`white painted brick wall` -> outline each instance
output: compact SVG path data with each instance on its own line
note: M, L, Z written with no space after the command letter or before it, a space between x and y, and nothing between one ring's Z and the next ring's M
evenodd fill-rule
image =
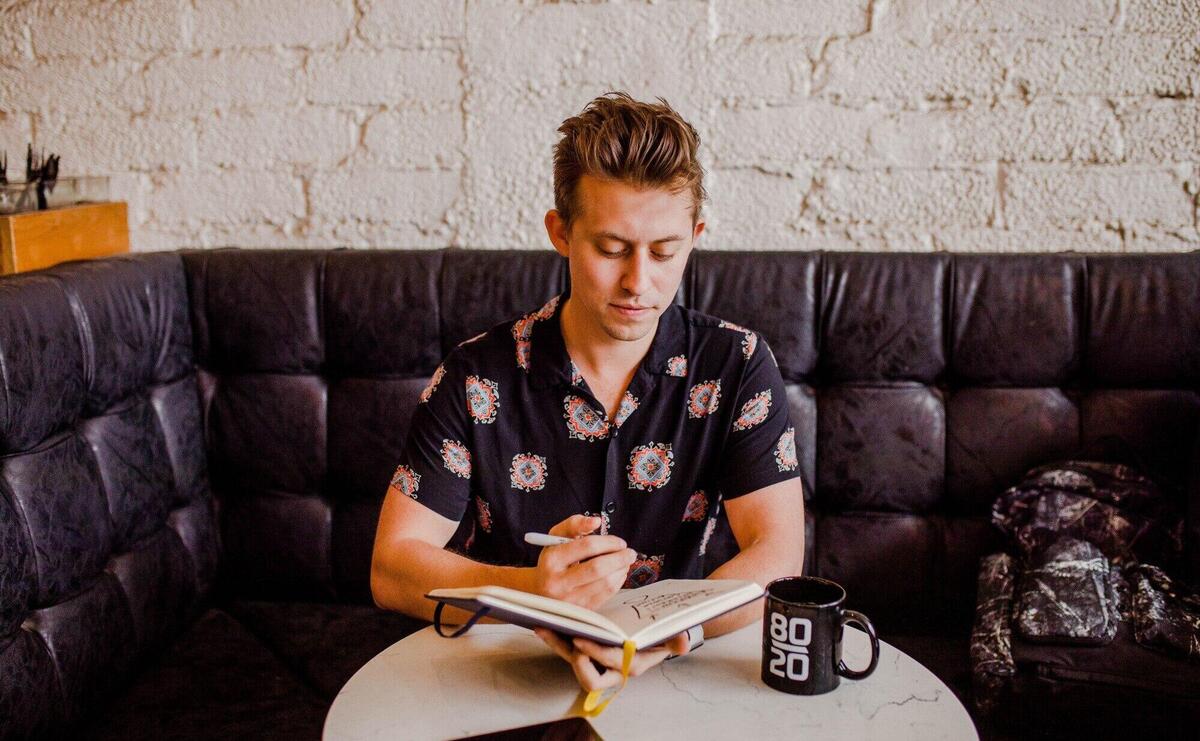
M751 38L781 36L817 38L853 35L867 31L870 17L868 0L810 0L806 2L795 2L791 0L715 0L712 4L715 24L719 34Z
M192 29L192 47L207 49L272 47L276 45L305 48L322 48L345 41L353 29L354 13L352 0L201 0L193 16Z
M819 223L832 224L867 224L882 225L895 224L906 227L956 225L975 227L988 225L992 217L996 177L983 170L894 170L885 171L825 170L816 178L820 186L810 200L810 218Z
M232 179L219 172L175 173L155 179L154 188L147 198L150 211L166 224L189 226L215 221L243 224L267 221L278 224L304 215L304 202L301 180L287 172L263 172L246 169Z
M457 106L448 109L427 111L414 108L388 110L372 115L366 123L359 156L375 164L402 169L459 170L463 163L463 111Z
M1164 95L1195 97L1200 91L1200 28L1190 36L1135 34L1112 36L1081 36L1021 41L1016 47L1008 74L1016 87L1032 95L1103 96L1107 97Z
M61 58L38 60L19 59L0 62L0 108L10 115L31 114L37 123L43 115L61 113L70 115L83 127L91 114L98 113L131 114L145 109L144 84L139 75L140 65L132 60L110 60L92 63L77 59ZM3 144L6 150L25 149L24 143Z
M303 82L304 97L309 104L337 106L372 106L393 107L408 104L459 102L462 96L463 79L458 63L459 54L451 49L407 50L388 49L378 50L359 49L342 51L336 49L313 53L308 57Z
M392 0L358 0L364 9L363 17L355 24L356 32L367 43L377 47L392 46L410 48L433 43L445 39L452 42L463 37L465 25L465 2L396 2Z
M885 116L885 111L866 111L843 108L823 101L811 100L796 105L764 108L717 109L713 115L712 136L708 141L709 151L718 167L751 167L765 165L774 168L786 167L792 163L829 161L849 164L866 158L871 125Z
M48 150L60 153L64 162L89 162L92 170L99 173L142 172L178 168L196 171L198 163L197 150L198 123L194 120L96 110L87 115L88 126L80 128L78 115L50 113L37 116L39 143L55 142ZM14 173L10 149L10 178L24 179L24 151L19 151L21 163ZM211 134L213 128L205 127L205 134Z
M329 107L304 107L296 109L256 110L232 109L225 112L197 118L199 131L198 150L204 153L205 165L234 169L280 170L289 171L298 167L312 168L317 171L334 169L354 152L357 146L359 129L352 112Z
M1186 36L1195 35L1197 26L1200 22L1200 5L1194 0L1125 0L1125 28L1138 33L1165 33Z
M1129 160L1140 162L1194 162L1200 149L1200 104L1196 100L1152 99L1136 100L1121 106L1118 116L1125 130L1126 152Z
M163 115L201 116L239 106L253 108L267 104L273 107L301 104L302 72L306 54L297 51L263 50L201 51L155 57L133 76L128 85L135 93L140 87L145 111Z
M980 2L963 2L956 0L876 0L873 6L875 13L875 28L904 38L927 43L930 39L956 32L985 33L1003 32L1045 35L1083 33L1104 33L1112 29L1121 0L1057 0L1042 2L987 0Z
M1025 227L1046 224L1060 228L1092 222L1110 226L1154 225L1178 228L1194 225L1194 199L1186 191L1186 182L1195 175L1194 171L1174 171L1159 167L1100 167L1069 169L1040 165L1032 165L1014 169L1007 174L1005 186L1006 213L1010 226Z
M646 100L662 94L698 127L709 177L707 248L1019 251L1164 251L1200 249L1200 0L616 0L582 3L535 0L0 0L0 147L9 151L9 177L21 175L25 142L63 155L63 174L109 174L116 197L129 200L135 250L172 249L183 245L545 248L542 215L552 204L550 156L558 124L604 90L620 88Z
M873 101L894 108L917 107L926 102L939 103L985 101L1003 92L1006 66L1013 40L1005 36L952 36L929 46L918 46L905 39L870 34L847 39L833 39L817 64L817 74L812 93L850 107L860 107Z
M119 3L66 2L31 4L25 6L34 54L37 58L65 57L71 59L84 58L94 60L128 57L141 58L151 54L179 49L184 38L184 23L189 3L185 0L132 0Z

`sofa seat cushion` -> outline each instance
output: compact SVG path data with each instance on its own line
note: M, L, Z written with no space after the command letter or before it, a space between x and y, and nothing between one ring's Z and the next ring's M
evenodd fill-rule
M99 739L205 739L228 738L282 739L319 738L328 705L247 629L225 611L209 610L135 679L134 683L85 728L85 737Z
M233 602L225 608L260 640L328 704L355 672L376 655L397 641L426 626L427 622L366 605L283 602L247 602Z

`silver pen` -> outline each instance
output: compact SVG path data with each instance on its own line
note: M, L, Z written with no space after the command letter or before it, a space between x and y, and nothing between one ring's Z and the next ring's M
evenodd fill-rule
M524 536L524 542L541 547L545 547L570 543L573 539L560 536L556 536L548 534L535 532L527 532Z

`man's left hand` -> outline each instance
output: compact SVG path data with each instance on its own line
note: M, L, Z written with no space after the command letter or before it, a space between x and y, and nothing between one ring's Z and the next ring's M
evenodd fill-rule
M544 628L537 628L533 631L571 666L582 688L587 691L611 687L620 684L623 650L618 647L605 646L584 638L569 638ZM654 667L670 656L682 656L688 652L689 641L686 633L680 633L657 647L639 650L632 659L629 672L630 676L637 676ZM609 670L601 674L592 660Z

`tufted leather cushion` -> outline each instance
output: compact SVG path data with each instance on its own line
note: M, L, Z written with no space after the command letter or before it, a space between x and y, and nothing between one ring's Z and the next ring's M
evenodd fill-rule
M244 597L368 601L370 555L382 496L398 458L419 393L449 347L565 289L565 263L552 253L393 251L389 252L236 250L185 253L205 408L213 486L223 506L224 584L232 594Z
M551 250L535 251L478 251L450 250L445 253L445 262L438 286L440 294L439 326L442 337L442 356L449 353L457 344L508 318L521 315L542 304L551 297L564 291L568 283L566 262Z
M700 252L688 267L678 301L760 331L772 348L787 385L811 516L809 570L847 583L851 602L876 613L881 622L932 630L969 621L977 558L997 544L986 522L992 499L1028 467L1059 457L1081 454L1137 462L1178 483L1184 482L1200 415L1195 389L1197 320L1188 299L1200 284L1200 260L1194 255L1164 257ZM374 519L420 387L451 346L564 290L567 266L553 252L451 251L438 252L215 251L185 255L198 357L208 405L207 425L213 481L224 510L227 585L242 596L364 600ZM1097 365L1095 355L1105 356L1143 336L1161 341L1142 361ZM716 551L733 553L728 529L720 529Z
M421 388L441 357L457 343L564 290L567 264L551 252L451 251L223 250L119 257L0 280L0 710L16 737L52 733L78 716L180 633L210 590L261 605L238 614L327 690L337 680L320 675L321 651L287 634L322 631L320 614L297 607L301 601L368 602L369 559L379 507ZM986 518L993 499L1029 466L1073 455L1133 462L1159 476L1188 513L1190 557L1200 528L1200 254L1123 256L700 252L694 255L676 301L761 331L780 365L796 430L806 498L806 571L836 579L885 632L904 628L906 635L962 633L971 617L978 558L1000 544ZM221 613L202 632L244 638ZM727 524L712 551L732 553Z
M0 585L0 714L17 737L60 731L106 697L135 663L159 649L185 624L212 581L218 556L192 351L185 279L179 255L161 254L70 264L50 271L0 280Z
M1195 254L1093 256L1087 260L1089 307L1085 351L1085 366L1088 377L1097 386L1144 386L1162 388L1195 385L1200 373L1200 346L1191 341L1200 330L1200 262Z

